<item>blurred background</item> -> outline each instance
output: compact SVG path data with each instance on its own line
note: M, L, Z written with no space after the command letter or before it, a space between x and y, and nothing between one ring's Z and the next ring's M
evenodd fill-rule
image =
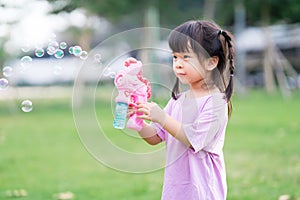
M88 52L111 35L135 28L151 26L171 29L183 22L190 19L212 19L235 35L236 49L236 58L238 89L253 87L265 88L269 92L273 92L278 85L284 95L289 95L289 91L299 87L299 46L300 40L299 35L299 12L300 6L297 0L283 2L278 0L260 1L198 0L178 1L141 1L129 0L120 2L112 0L91 1L84 1L76 0L72 1L54 0L45 1L23 0L11 1L1 0L0 45L0 68L9 73L11 79L10 84L19 86L30 85L43 85L67 83L73 84L75 65L68 51L69 47L77 45L84 51ZM24 77L18 71L25 71L16 67L29 60L32 66ZM55 45L58 46L60 42L66 43L61 56L55 56ZM54 52L49 52L49 47L54 45ZM126 46L127 40L119 46ZM145 33L144 38L151 37ZM57 66L50 69L52 64ZM108 46L107 51L111 51ZM15 68L15 73L11 72ZM157 38L151 40L160 40Z
M300 163L298 135L300 131L299 111L300 65L300 2L296 0L151 0L0 0L0 199L20 198L37 199L159 199L163 180L163 170L138 175L123 173L101 164L88 153L77 134L73 119L72 106L73 83L79 75L81 67L93 56L93 64L100 66L99 71L89 73L85 81L97 82L100 92L92 93L96 98L95 106L96 114L101 120L101 128L108 133L107 137L112 141L128 151L155 151L140 140L134 140L112 128L111 94L113 89L112 77L108 76L99 80L99 75L109 62L108 57L130 47L132 41L122 41L110 46L105 46L98 52L91 53L97 46L116 34L141 27L157 27L171 29L188 20L195 19L212 19L224 29L233 32L235 41L235 61L236 68L234 106L233 115L229 123L225 151L228 174L228 199L274 199L285 200L300 199ZM145 32L140 36L144 41L157 44L163 49L167 49L166 38L153 33ZM160 52L150 61L171 65L171 57ZM141 51L130 51L129 55L134 56L148 64L150 58ZM165 81L162 75L172 73L171 69L160 73L151 73L157 83ZM157 99L163 107L169 97L169 90L167 96L163 99ZM118 67L123 61L113 61ZM85 92L80 95L85 99Z

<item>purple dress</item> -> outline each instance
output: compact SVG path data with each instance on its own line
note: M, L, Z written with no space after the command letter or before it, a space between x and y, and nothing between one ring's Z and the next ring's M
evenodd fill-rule
M164 110L172 117L181 122L182 122L185 133L193 148L189 148L169 134L159 124L153 123L152 124L160 138L166 142L166 164L162 196L162 200L222 200L226 199L227 190L226 175L223 153L223 147L224 143L226 126L228 121L228 116L227 103L223 93L219 93L192 99L186 98L186 93L184 93L176 100L170 100Z

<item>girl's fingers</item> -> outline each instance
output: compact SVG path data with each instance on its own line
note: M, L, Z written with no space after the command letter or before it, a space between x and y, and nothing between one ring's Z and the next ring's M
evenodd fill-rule
M138 105L137 103L137 108L141 108L145 107L145 104L143 103L139 103Z
M151 117L147 115L143 114L145 115L138 115L137 118L145 120L150 120L151 122Z
M128 118L134 114L135 114L136 110L136 109L132 107L128 107L127 115L127 119Z
M147 108L141 107L143 108L139 108L138 107L137 112L142 112L144 114L149 114L149 110Z
M149 102L137 102L137 108L140 108L149 106Z

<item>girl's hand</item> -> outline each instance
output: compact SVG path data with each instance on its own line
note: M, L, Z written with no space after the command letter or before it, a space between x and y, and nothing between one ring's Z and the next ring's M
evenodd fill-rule
M127 113L127 117L126 115L127 119L128 119L134 114L136 113L136 109L138 109L133 105L129 104Z
M140 112L144 114L137 116L140 118L146 120L150 120L150 121L158 123L162 125L164 124L166 116L166 114L163 109L160 108L156 103L152 102L147 102L143 103L138 103L137 110L137 112Z

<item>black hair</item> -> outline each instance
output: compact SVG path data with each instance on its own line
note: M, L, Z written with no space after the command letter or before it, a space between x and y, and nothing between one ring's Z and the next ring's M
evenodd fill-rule
M230 116L232 110L231 97L233 93L234 60L234 53L233 38L232 34L228 31L223 30L215 23L211 21L203 20L195 20L193 21L188 21L182 24L177 27L170 33L169 38L169 46L173 52L189 52L191 48L191 50L198 55L198 58L207 58L217 56L219 59L217 67L212 71L212 79L221 92L224 92L228 103L228 112ZM179 84L179 80L177 77L172 92L172 98L176 100L180 91Z

